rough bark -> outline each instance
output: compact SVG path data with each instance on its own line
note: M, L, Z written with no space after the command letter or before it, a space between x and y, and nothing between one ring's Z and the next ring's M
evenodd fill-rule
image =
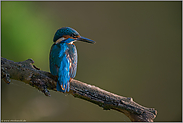
M157 111L153 108L147 108L138 104L137 103L133 101L133 99L129 97L125 97L114 94L101 89L95 86L84 83L77 80L72 79L71 83L70 84L70 90L69 94L71 94L75 97L91 102L98 105L104 109L104 110L108 110L113 109L125 114L132 121L138 121L153 122L153 121L157 114ZM41 71L40 69L33 65L34 61L31 59L21 62L16 62L2 58L1 59L1 77L6 83L10 83L11 79L13 79L21 81L26 83L38 89L43 92L46 96L50 96L50 92L47 89L56 91L56 84L57 78L50 73L49 72Z

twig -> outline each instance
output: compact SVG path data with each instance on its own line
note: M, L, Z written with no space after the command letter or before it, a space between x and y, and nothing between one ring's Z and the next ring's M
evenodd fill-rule
M133 101L133 99L129 97L125 97L114 94L101 89L95 86L94 86L72 79L71 83L70 84L70 92L67 92L78 98L83 99L98 105L104 109L105 110L109 110L111 109L116 110L125 114L132 121L140 121L153 122L153 120L156 116L157 115L157 111L153 108L147 108L140 105ZM49 90L47 89L56 91L56 84L57 78L50 73L49 72L41 71L40 69L33 65L34 61L31 59L21 62L16 62L2 58L1 59L1 77L6 83L10 83L10 79L13 79L25 82L43 92L46 96L50 96Z

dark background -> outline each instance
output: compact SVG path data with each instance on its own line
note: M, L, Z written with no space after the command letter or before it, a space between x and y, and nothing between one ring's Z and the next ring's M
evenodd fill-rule
M45 71L49 71L49 52L51 47L54 34L58 28L68 26L74 28L83 36L98 42L94 45L83 43L76 43L78 51L78 67L76 79L99 87L110 92L127 97L132 97L134 101L144 106L154 108L159 112L154 121L182 121L182 91L181 70L182 23L182 2L90 2L8 2L2 1L1 6L1 56L16 62L25 60L31 58L35 61L35 65ZM11 84L7 85L2 80L1 87L1 116L2 120L15 120L38 121L130 121L125 115L113 110L105 111L100 107L89 102L75 98L73 96L56 92L50 91L52 97L47 97L36 89L19 81L12 80Z

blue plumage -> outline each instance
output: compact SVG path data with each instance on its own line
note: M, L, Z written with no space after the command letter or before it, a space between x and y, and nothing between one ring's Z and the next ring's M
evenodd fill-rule
M56 85L57 92L58 91L64 92L68 91L69 93L70 84L70 80L76 76L77 66L77 51L75 46L73 42L78 41L82 41L90 43L95 43L95 42L91 40L80 36L78 32L75 30L69 27L63 27L56 31L53 41L55 42L52 46L50 52L50 70L52 74L58 77L57 87Z
M72 37L77 36L79 36L79 33L75 30L69 27L63 27L59 29L58 29L55 34L53 41L55 42L56 41L60 38L64 36L62 35L68 35Z

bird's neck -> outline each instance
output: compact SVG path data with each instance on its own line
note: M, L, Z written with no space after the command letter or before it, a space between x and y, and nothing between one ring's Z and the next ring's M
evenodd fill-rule
M60 38L54 43L57 44L63 41L64 40L66 39L63 37Z
M67 38L67 39L63 37L61 38L60 38L54 43L56 44L61 43L74 44L72 43L76 41L76 40L72 38Z

